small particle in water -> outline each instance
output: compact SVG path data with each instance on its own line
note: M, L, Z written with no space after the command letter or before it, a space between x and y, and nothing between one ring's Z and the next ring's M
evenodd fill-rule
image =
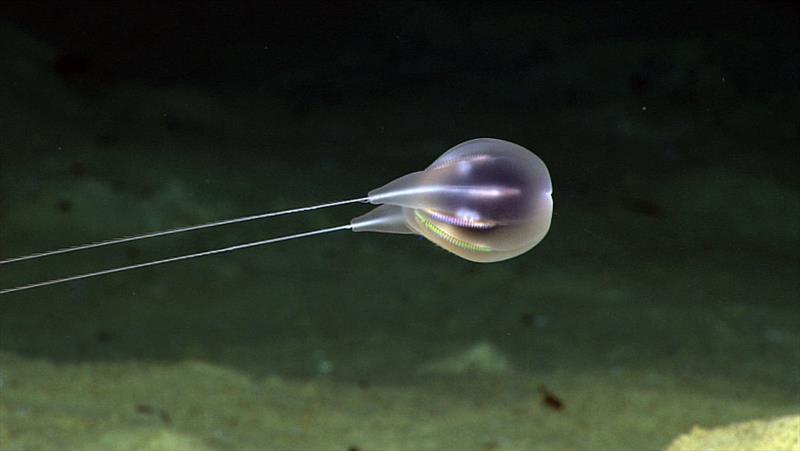
M538 329L542 329L547 327L550 323L550 319L547 315L541 314L525 313L520 316L519 321L522 326L527 328L532 326Z
M164 425L170 426L173 424L172 420L169 414L163 409L159 409L147 404L138 404L134 406L137 413L148 415L154 415L158 417Z
M636 214L657 218L662 217L662 208L656 203L647 199L631 197L624 197L620 199L622 207L626 210Z
M111 341L112 337L111 333L109 331L105 330L100 330L95 334L95 338L97 342L102 343L107 343Z
M160 410L158 414L158 417L165 425L170 426L173 424L172 420L168 413L164 410Z
M335 367L334 363L332 361L325 359L318 361L317 370L320 375L326 375L334 371Z
M558 397L548 389L542 385L538 387L538 393L539 391L541 401L544 405L552 410L560 411L565 408L564 402Z
M58 201L57 206L58 210L62 212L63 213L68 213L72 210L73 206L73 203L69 200L65 199L62 199Z

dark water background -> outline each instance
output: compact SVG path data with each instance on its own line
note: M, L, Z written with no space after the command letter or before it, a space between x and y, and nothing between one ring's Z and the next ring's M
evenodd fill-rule
M0 79L0 253L3 257L157 229L360 196L395 177L425 167L450 146L474 137L500 137L529 147L547 163L554 181L555 215L550 235L530 253L507 262L484 266L462 261L417 238L348 232L5 296L0 301L0 350L60 361L178 360L195 357L257 373L312 378L324 373L345 380L403 381L409 369L430 357L486 338L500 347L524 371L657 368L686 382L717 376L742 387L770 386L796 401L800 388L800 177L800 42L797 7L787 2L671 3L339 2L11 2L0 4L4 64ZM2 287L344 223L364 211L363 205L0 268Z

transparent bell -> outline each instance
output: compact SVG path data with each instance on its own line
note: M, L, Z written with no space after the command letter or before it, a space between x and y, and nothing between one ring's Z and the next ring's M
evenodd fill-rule
M495 262L515 257L531 249L543 239L550 227L553 206L551 180L547 168L542 160L530 151L519 145L499 139L481 138L464 142L448 150L424 170L406 175L368 193L369 203L383 204L366 214L353 219L351 225L353 231L365 231L419 234L443 248L463 258L477 262Z

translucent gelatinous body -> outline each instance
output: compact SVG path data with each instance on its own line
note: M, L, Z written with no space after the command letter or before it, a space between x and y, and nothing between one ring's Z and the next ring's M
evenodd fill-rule
M369 203L383 205L351 222L352 230L419 234L445 249L468 260L479 262L493 262L508 259L526 252L541 241L549 229L552 213L552 185L548 171L543 161L530 151L516 144L497 139L481 138L462 143L448 150L423 171L408 174L368 193Z
M503 140L484 138L468 141L451 148L424 170L406 175L370 192L364 197L259 214L96 242L0 260L0 265L152 238L360 202L382 204L370 212L354 219L348 224L219 248L33 283L0 290L0 295L174 262L192 259L344 230L418 234L460 257L477 262L495 262L518 256L535 246L548 232L552 214L552 187L547 167L538 157L523 147Z

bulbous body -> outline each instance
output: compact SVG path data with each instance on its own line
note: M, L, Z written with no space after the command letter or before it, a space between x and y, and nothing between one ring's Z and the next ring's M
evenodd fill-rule
M549 173L543 161L530 151L516 144L493 138L479 138L462 143L448 150L423 171L408 174L369 192L369 202L382 206L365 215L354 219L351 223L353 231L373 231L419 234L452 253L474 262L492 262L504 260L522 254L540 242L549 230L552 214L552 186Z

